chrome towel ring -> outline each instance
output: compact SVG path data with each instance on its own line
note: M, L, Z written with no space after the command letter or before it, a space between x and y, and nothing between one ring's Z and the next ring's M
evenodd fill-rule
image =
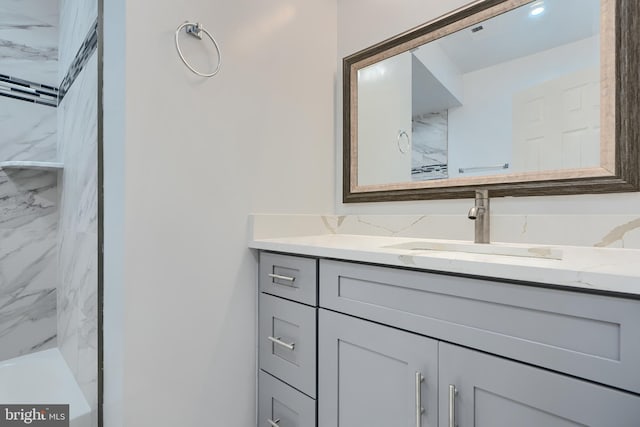
M175 44L180 58L187 67L194 73L203 77L211 77L217 74L220 69L222 61L222 55L218 44L213 36L199 23L187 22L182 23L176 30L175 35ZM212 41L217 52L218 60L217 66L215 68L212 73L203 73L195 69L185 58L181 50L179 43L179 33L185 27L186 33L201 40L202 38L202 33L206 34L211 41Z

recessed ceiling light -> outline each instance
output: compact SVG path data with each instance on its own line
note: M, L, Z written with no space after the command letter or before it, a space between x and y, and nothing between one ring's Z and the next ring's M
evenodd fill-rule
M539 6L531 10L530 15L531 16L535 16L539 15L544 12L545 8L543 6Z
M542 1L538 1L540 2L536 2L531 5L531 9L529 13L530 16L536 16L541 14L545 11L544 2Z

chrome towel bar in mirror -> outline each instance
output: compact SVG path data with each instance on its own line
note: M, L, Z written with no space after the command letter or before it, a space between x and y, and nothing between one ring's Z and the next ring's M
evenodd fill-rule
M195 23L186 21L177 28L175 32L175 43L180 58L187 67L194 73L200 76L209 78L215 75L219 72L222 62L222 56L221 51L217 42L210 32L203 27L200 23L196 22ZM217 53L218 61L214 70L210 73L203 73L195 69L185 58L180 47L179 40L180 31L185 28L186 33L201 40L203 33L207 35L210 40L212 41Z

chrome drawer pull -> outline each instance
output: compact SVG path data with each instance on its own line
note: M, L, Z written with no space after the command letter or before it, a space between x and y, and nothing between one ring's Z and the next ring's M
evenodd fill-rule
M290 282L290 284L276 283L272 281L272 283L284 286L295 287L293 284L295 281L295 277L285 276L271 273L267 275L273 279L281 280Z
M425 379L423 375L419 372L416 372L415 377L415 393L416 403L415 401L416 409L416 427L422 427L422 415L424 412L424 408L422 405L422 397L421 386Z
M295 347L295 342L290 344L285 342L281 341L280 337L278 337L268 336L267 339L276 344L286 348L289 350L294 351Z
M275 421L271 419L267 419L267 421L270 425L272 427L279 427L279 425L280 419L275 420Z
M458 392L455 386L456 385L449 385L449 427L456 427L455 414L455 402L456 396Z

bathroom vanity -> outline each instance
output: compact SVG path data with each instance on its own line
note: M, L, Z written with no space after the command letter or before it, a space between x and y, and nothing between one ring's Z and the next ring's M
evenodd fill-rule
M537 247L527 256L522 255L523 247L496 247L497 254L456 251L442 243L445 250L434 250L434 242L412 239L339 235L253 240L250 246L259 251L259 365L258 426L302 427L393 426L461 427L570 426L634 427L640 425L640 290L636 251L586 248ZM589 257L600 259L596 265Z
M489 244L489 197L624 192L639 191L638 118L637 88L639 3L627 0L571 1L488 0L475 2L342 58L343 203L354 203L477 197L469 216L476 224L476 243L339 234L252 240L250 247L259 251L259 359L258 426L278 427L563 427L568 426L639 427L640 421L640 250ZM322 216L328 232L337 233L344 216L332 228ZM375 231L404 234L383 226ZM562 38L576 28L581 36Z

